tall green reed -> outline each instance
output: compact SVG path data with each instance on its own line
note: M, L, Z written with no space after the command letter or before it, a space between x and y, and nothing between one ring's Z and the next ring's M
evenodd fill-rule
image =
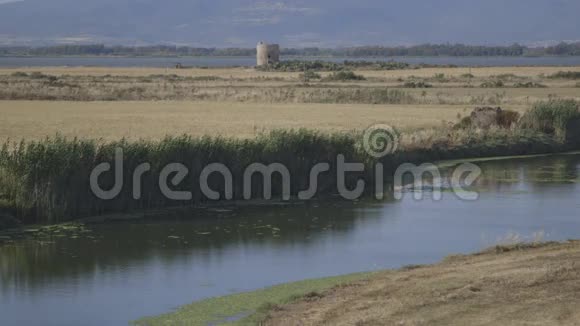
M37 141L4 144L0 151L0 213L7 210L24 223L55 223L96 215L181 206L204 205L211 201L200 190L200 175L203 168L212 163L222 163L231 171L233 179L233 199L244 199L244 173L249 165L256 163L264 164L281 163L290 171L291 194L295 195L309 187L312 168L319 163L329 163L330 171L318 175L317 196L338 194L337 173L337 155L344 154L346 162L361 163L365 166L364 172L346 174L346 187L352 190L360 179L366 183L365 192L372 193L375 189L374 178L376 163L383 163L385 182L389 180L401 163L431 163L441 160L474 157L548 153L572 148L552 135L528 129L453 130L441 128L405 136L398 152L376 159L365 152L361 134L352 132L329 134L304 130L279 130L260 135L253 139L238 139L214 137L194 138L190 136L168 137L159 141L121 141L108 142L80 139L69 139L59 136ZM109 200L99 199L90 188L90 174L97 165L106 162L113 164L117 147L123 149L123 188L116 198ZM178 201L167 198L159 187L160 171L170 163L181 163L189 169L189 175L172 189L192 192L192 200ZM142 163L149 163L152 169L141 177L141 197L135 200L133 189L133 173ZM225 197L225 179L217 173L208 178L208 186ZM263 184L258 176L252 179L251 199L263 198ZM110 171L101 176L98 183L102 189L111 189L115 183L114 173ZM275 199L281 197L284 189L280 175L275 175L272 184L272 194Z
M368 162L368 157L356 146L356 137L352 134L338 134L328 135L307 130L289 131L280 130L259 136L255 139L245 140L210 137L195 138L188 136L168 137L160 141L145 141L129 142L125 140L106 143L93 140L69 139L59 136L39 141L4 144L0 157L0 182L3 200L9 202L23 222L44 222L53 223L87 216L134 210L198 204L209 201L199 190L199 176L204 167L213 163L223 163L233 174L234 199L243 199L244 170L252 163L266 164L281 163L290 171L291 194L296 194L309 186L310 170L317 163L328 162L332 170L319 176L319 193L328 194L336 191L336 157L340 154L345 155L347 161ZM114 163L115 148L123 148L123 188L120 194L111 200L103 200L96 197L90 187L90 173L97 165L104 162ZM169 163L181 163L188 168L189 174L174 190L193 191L192 201L175 201L165 197L159 187L159 173ZM133 172L142 163L151 163L151 170L143 175L141 189L142 195L140 199L133 199ZM215 173L208 179L209 187L224 196L225 187L224 178ZM111 189L114 184L114 175L111 170L100 177L99 184L102 189ZM276 197L281 196L283 189L280 176L273 176L272 195ZM252 182L252 198L259 199L263 193L259 179L254 178ZM347 184L356 182L356 178L370 179L371 168L368 173L347 178Z

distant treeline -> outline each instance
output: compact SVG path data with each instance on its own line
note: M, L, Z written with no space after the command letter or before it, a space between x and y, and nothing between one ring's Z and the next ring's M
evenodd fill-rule
M428 44L405 47L368 46L330 49L326 48L290 48L282 49L282 55L289 56L325 56L348 57L376 57L399 56L580 56L580 42L576 43L561 43L555 46L543 47L529 47L516 44L508 46L482 46L458 44ZM165 45L132 47L128 46L107 46L100 44L92 45L64 45L40 47L0 47L0 56L61 56L65 55L94 56L231 56L253 56L257 53L255 48L201 48L181 46L169 46Z

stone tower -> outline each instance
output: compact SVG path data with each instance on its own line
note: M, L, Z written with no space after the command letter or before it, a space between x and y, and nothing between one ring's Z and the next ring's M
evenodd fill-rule
M274 63L278 63L280 60L280 48L278 44L268 44L263 42L259 42L257 46L257 66L262 66Z

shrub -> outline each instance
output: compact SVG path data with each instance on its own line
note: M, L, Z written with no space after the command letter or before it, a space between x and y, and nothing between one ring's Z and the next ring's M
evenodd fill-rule
M561 140L565 139L567 124L573 120L580 119L579 105L577 101L572 100L552 99L552 100L536 103L529 111L525 113L521 120L520 127L526 129L531 129L555 136Z
M318 60L314 61L290 60L263 66L256 67L257 70L262 71L298 72L311 70L320 71L337 71L363 69L368 70L393 70L416 69L419 67L406 63L390 61L388 62L350 61L345 61L341 63L330 62Z
M520 115L519 113L515 111L490 108L477 108L470 114L472 115L462 118L458 123L454 125L454 130L463 129L469 129L473 127L480 128L488 128L494 126L507 129L512 127L519 121ZM492 111L494 115L486 115L490 119L482 120L487 122L484 123L485 127L481 127L482 115L478 115L477 112L487 112Z
M326 77L324 80L329 81L358 81L367 80L364 76L353 73L355 72L349 71L338 71L340 72L335 72Z
M52 82L56 81L58 79L56 76L48 75L44 74L40 72L31 72L29 76L30 78L37 79L48 80L46 81Z
M398 89L378 88L366 88L355 89L341 88L327 89L323 89L312 93L302 101L306 103L333 103L350 104L354 103L375 104L410 104L418 102L413 96L404 91Z
M217 76L196 76L192 77L189 77L189 80L196 81L220 81L225 80L224 78Z
M503 81L499 80L494 80L490 81L487 81L481 84L481 87L484 88L499 88L504 87L504 85Z
M465 73L467 74L462 74L461 77L464 78L472 78L476 77L474 75L470 73Z
M580 79L580 72L570 71L560 71L556 73L549 76L549 78L556 79L571 79L575 80Z
M471 118L472 117L468 116L461 119L460 122L454 125L453 129L457 130L461 129L462 130L469 129L471 128L473 123Z
M422 81L417 82L411 81L407 81L403 86L403 87L408 88L429 88L434 87L430 84Z
M500 111L497 118L497 122L498 126L505 128L509 128L515 125L516 125L520 118L520 114L518 112L509 110L503 110L501 111Z
M10 75L13 77L28 77L29 75L27 73L23 72L15 72Z
M547 88L547 86L543 84L535 82L527 82L523 83L521 82L517 82L519 83L515 83L514 86L516 88Z
M300 80L305 81L315 80L319 80L323 77L321 75L313 71L306 71L299 76Z

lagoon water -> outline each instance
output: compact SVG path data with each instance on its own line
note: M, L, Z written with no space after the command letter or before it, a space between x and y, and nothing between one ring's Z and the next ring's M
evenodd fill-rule
M462 201L450 192L444 192L442 201L433 201L429 196L417 202L409 192L401 201L320 202L285 206L218 210L155 221L122 222L89 226L91 232L77 238L57 237L45 242L21 241L0 248L0 324L4 326L19 325L100 325L122 325L140 317L168 312L181 305L205 298L252 290L276 284L304 279L436 262L450 254L473 252L500 242L520 239L563 240L580 237L580 154L480 162L483 174L476 187L481 197L475 201Z
M0 67L8 67L12 68L23 67L68 66L72 67L81 66L110 67L155 67L160 68L173 67L178 63L188 67L222 67L245 66L254 66L256 58L252 57L0 57ZM407 62L413 64L423 64L469 66L475 67L481 66L580 66L580 56L571 56L569 57L385 57L380 58L364 57L356 58L350 57L296 58L282 58L283 60L292 59L314 60L318 59L331 62L356 61L390 61Z

